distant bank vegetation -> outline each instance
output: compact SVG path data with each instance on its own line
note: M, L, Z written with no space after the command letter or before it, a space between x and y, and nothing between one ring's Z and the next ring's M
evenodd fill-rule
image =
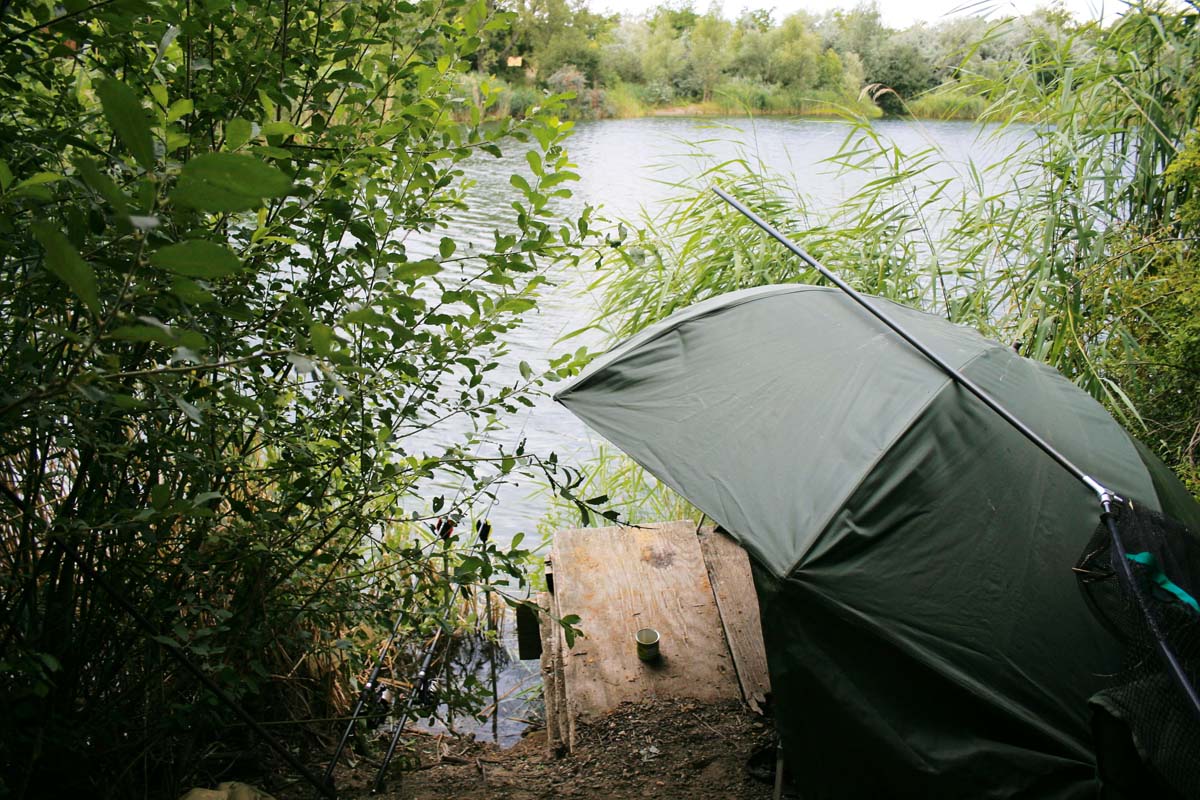
M1044 9L1023 17L995 20L969 15L897 30L885 26L875 3L815 15L802 11L779 19L771 9L746 10L734 20L726 19L715 7L701 14L690 1L662 4L638 16L604 15L570 0L517 0L502 4L510 25L487 33L472 58L474 71L462 77L463 100L491 114L521 116L549 94L570 94L569 112L579 120L661 114L828 114L849 111L866 116L905 115L944 119L974 119L983 115L1009 73L1038 61L1040 52L1056 49L1097 25L1076 22L1065 11Z

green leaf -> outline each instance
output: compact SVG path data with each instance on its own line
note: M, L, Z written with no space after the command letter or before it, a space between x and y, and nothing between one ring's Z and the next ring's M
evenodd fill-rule
M160 510L165 509L171 501L171 490L169 486L165 484L156 484L150 491L150 500L151 504L155 509Z
M239 258L225 246L215 242L197 239L186 241L159 249L150 258L150 263L169 272L189 277L212 279L228 276L242 269L243 265Z
M480 570L483 565L483 561L477 557L472 556L468 556L463 558L456 568L456 577L460 577L465 578L472 575Z
M128 216L128 199L109 176L103 172L97 164L90 159L80 157L75 162L75 166L79 174L90 188L105 199L109 204L114 212L122 216Z
M104 115L115 133L139 164L148 170L153 167L155 160L153 141L149 120L136 94L125 84L114 79L106 79L99 82L95 88L101 102Z
M0 158L0 192L6 191L13 181L13 175L6 161Z
M291 190L292 180L279 169L247 155L224 153L208 153L188 161L183 168L172 198L175 202L198 210L214 212L229 212L253 209L259 206L263 198L284 196Z
M251 123L247 120L240 118L236 118L226 123L225 128L225 136L224 149L228 151L236 150L251 140L253 136L253 128Z
M57 182L63 179L63 176L55 173L45 172L40 172L18 183L13 190L14 194L18 194L31 188Z
M46 252L45 263L47 269L64 283L77 295L94 314L100 315L97 281L93 270L84 260L62 232L48 222L35 222L32 227L34 235Z
M440 254L443 259L447 259L451 257L456 249L456 244L454 240L448 237L443 237L440 242L439 249Z
M332 328L327 325L319 323L315 323L310 326L310 337L314 350L318 355L327 356L331 353L334 340L334 333Z
M289 121L283 120L268 122L263 124L261 130L262 134L266 136L284 136L298 134L303 130Z
M188 98L182 98L172 103L168 110L166 119L168 123L176 121L188 114L193 113L194 109L194 104L192 100Z
M544 170L541 158L539 154L536 150L528 150L525 155L527 160L534 175L539 176L543 174Z
M441 265L433 261L421 261L417 262L409 262L398 265L393 272L393 277L402 281L410 281L419 278L438 274L442 269Z
M158 327L147 325L126 325L115 328L108 334L111 338L124 341L143 342L156 342L168 346L173 346L177 340L171 332Z
M188 418L197 423L201 423L203 420L202 412L197 406L177 396L174 400L176 404L184 413Z
M172 283L172 291L182 300L186 303L199 304L205 304L215 301L215 296L195 282L188 278L180 276L174 279Z
M532 377L533 371L529 364L522 360L519 364L519 369L522 379L528 380Z

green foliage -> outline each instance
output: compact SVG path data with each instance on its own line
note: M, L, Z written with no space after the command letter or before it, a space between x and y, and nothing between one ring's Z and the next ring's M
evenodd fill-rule
M399 612L407 636L444 623L445 598L473 590L521 592L523 551L460 537L437 560L426 521L485 498L518 473L546 472L567 497L579 476L531 453L498 451L481 440L542 383L577 371L586 354L571 354L504 380L494 371L507 335L534 306L548 264L581 253L590 215L564 220L553 210L573 180L555 97L524 108L524 120L485 118L499 88L482 85L479 104L464 104L461 80L482 44L505 24L483 0L244 3L162 0L60 6L37 0L0 9L0 376L0 796L167 796L260 762L253 737L162 650L177 647L261 720L280 721L338 716L348 709L345 689ZM471 209L463 162L498 157L507 149L528 155L514 174L509 222L487 242L458 240L454 221ZM149 638L98 580L134 604L155 629ZM477 701L469 687L450 687L453 704ZM435 486L459 485L451 498Z
M622 524L634 525L698 518L700 513L673 491L659 482L624 454L602 445L581 468L586 478L575 490L580 497L588 497L589 507L582 511L573 503L556 495L551 497L552 505L545 517L538 524L538 529L544 541L549 542L555 533L576 527L607 526L619 519Z
M637 16L605 17L561 0L522 0L511 5L518 21L506 40L499 36L487 45L497 57L478 61L496 62L500 55L523 54L537 83L551 88L568 68L577 71L592 93L628 84L643 108L682 103L704 113L746 113L757 108L767 113L826 113L831 106L857 106L864 89L885 113L965 117L980 110L983 100L961 102L915 101L931 88L981 76L1001 78L1038 46L1053 46L1073 32L1073 23L1065 13L1041 10L1022 18L993 24L981 17L957 17L932 24L918 23L900 32L885 27L877 5L868 4L815 16L800 11L776 21L769 10L745 10L733 23L723 18L716 8L700 14L692 4L663 4ZM579 119L610 112L627 117L640 109L618 97L613 103L586 102L574 112ZM717 97L721 85L767 86L774 99L742 97L739 108Z
M709 101L712 97L713 88L730 62L728 42L732 25L711 12L697 19L688 39L688 65L689 75L696 85L701 101Z
M935 84L934 72L930 63L913 44L899 43L893 41L881 48L874 58L875 65L870 74L872 83L876 87L871 94L886 114L901 115L906 113L905 99L914 97L932 88Z

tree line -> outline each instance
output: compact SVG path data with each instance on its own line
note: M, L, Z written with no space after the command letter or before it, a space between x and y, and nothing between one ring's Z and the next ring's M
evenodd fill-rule
M884 25L878 6L870 3L818 15L800 11L783 17L768 9L745 10L735 19L727 19L716 5L703 13L687 0L659 5L640 15L603 15L571 0L511 0L496 6L512 20L505 30L488 37L472 61L477 72L501 79L516 95L526 99L531 88L574 92L580 116L633 115L655 107L699 104L701 111L796 112L827 106L850 106L894 115L909 114L975 116L983 105L974 95L960 90L953 102L920 100L932 88L957 86L963 78L999 77L1015 63L1030 63L1039 48L1068 36L1080 27L1065 11L1044 9L1019 18L997 21L978 16L960 16L897 30ZM529 100L520 99L518 112Z

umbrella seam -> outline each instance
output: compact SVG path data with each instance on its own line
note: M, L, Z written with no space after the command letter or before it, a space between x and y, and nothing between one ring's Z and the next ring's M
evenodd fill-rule
M807 556L818 541L824 536L832 522L848 500L860 489L865 481L892 451L898 443L911 429L913 425L943 393L947 386L957 386L957 382L948 375L943 383L939 385L904 423L865 469L860 472L860 476L848 492L843 495L836 504L830 506L835 510L821 522L816 535L810 540L809 544L784 573L778 576L785 579L795 574L800 564ZM958 371L964 370L976 361L994 350L1006 350L998 344L991 348L978 353L959 366Z

